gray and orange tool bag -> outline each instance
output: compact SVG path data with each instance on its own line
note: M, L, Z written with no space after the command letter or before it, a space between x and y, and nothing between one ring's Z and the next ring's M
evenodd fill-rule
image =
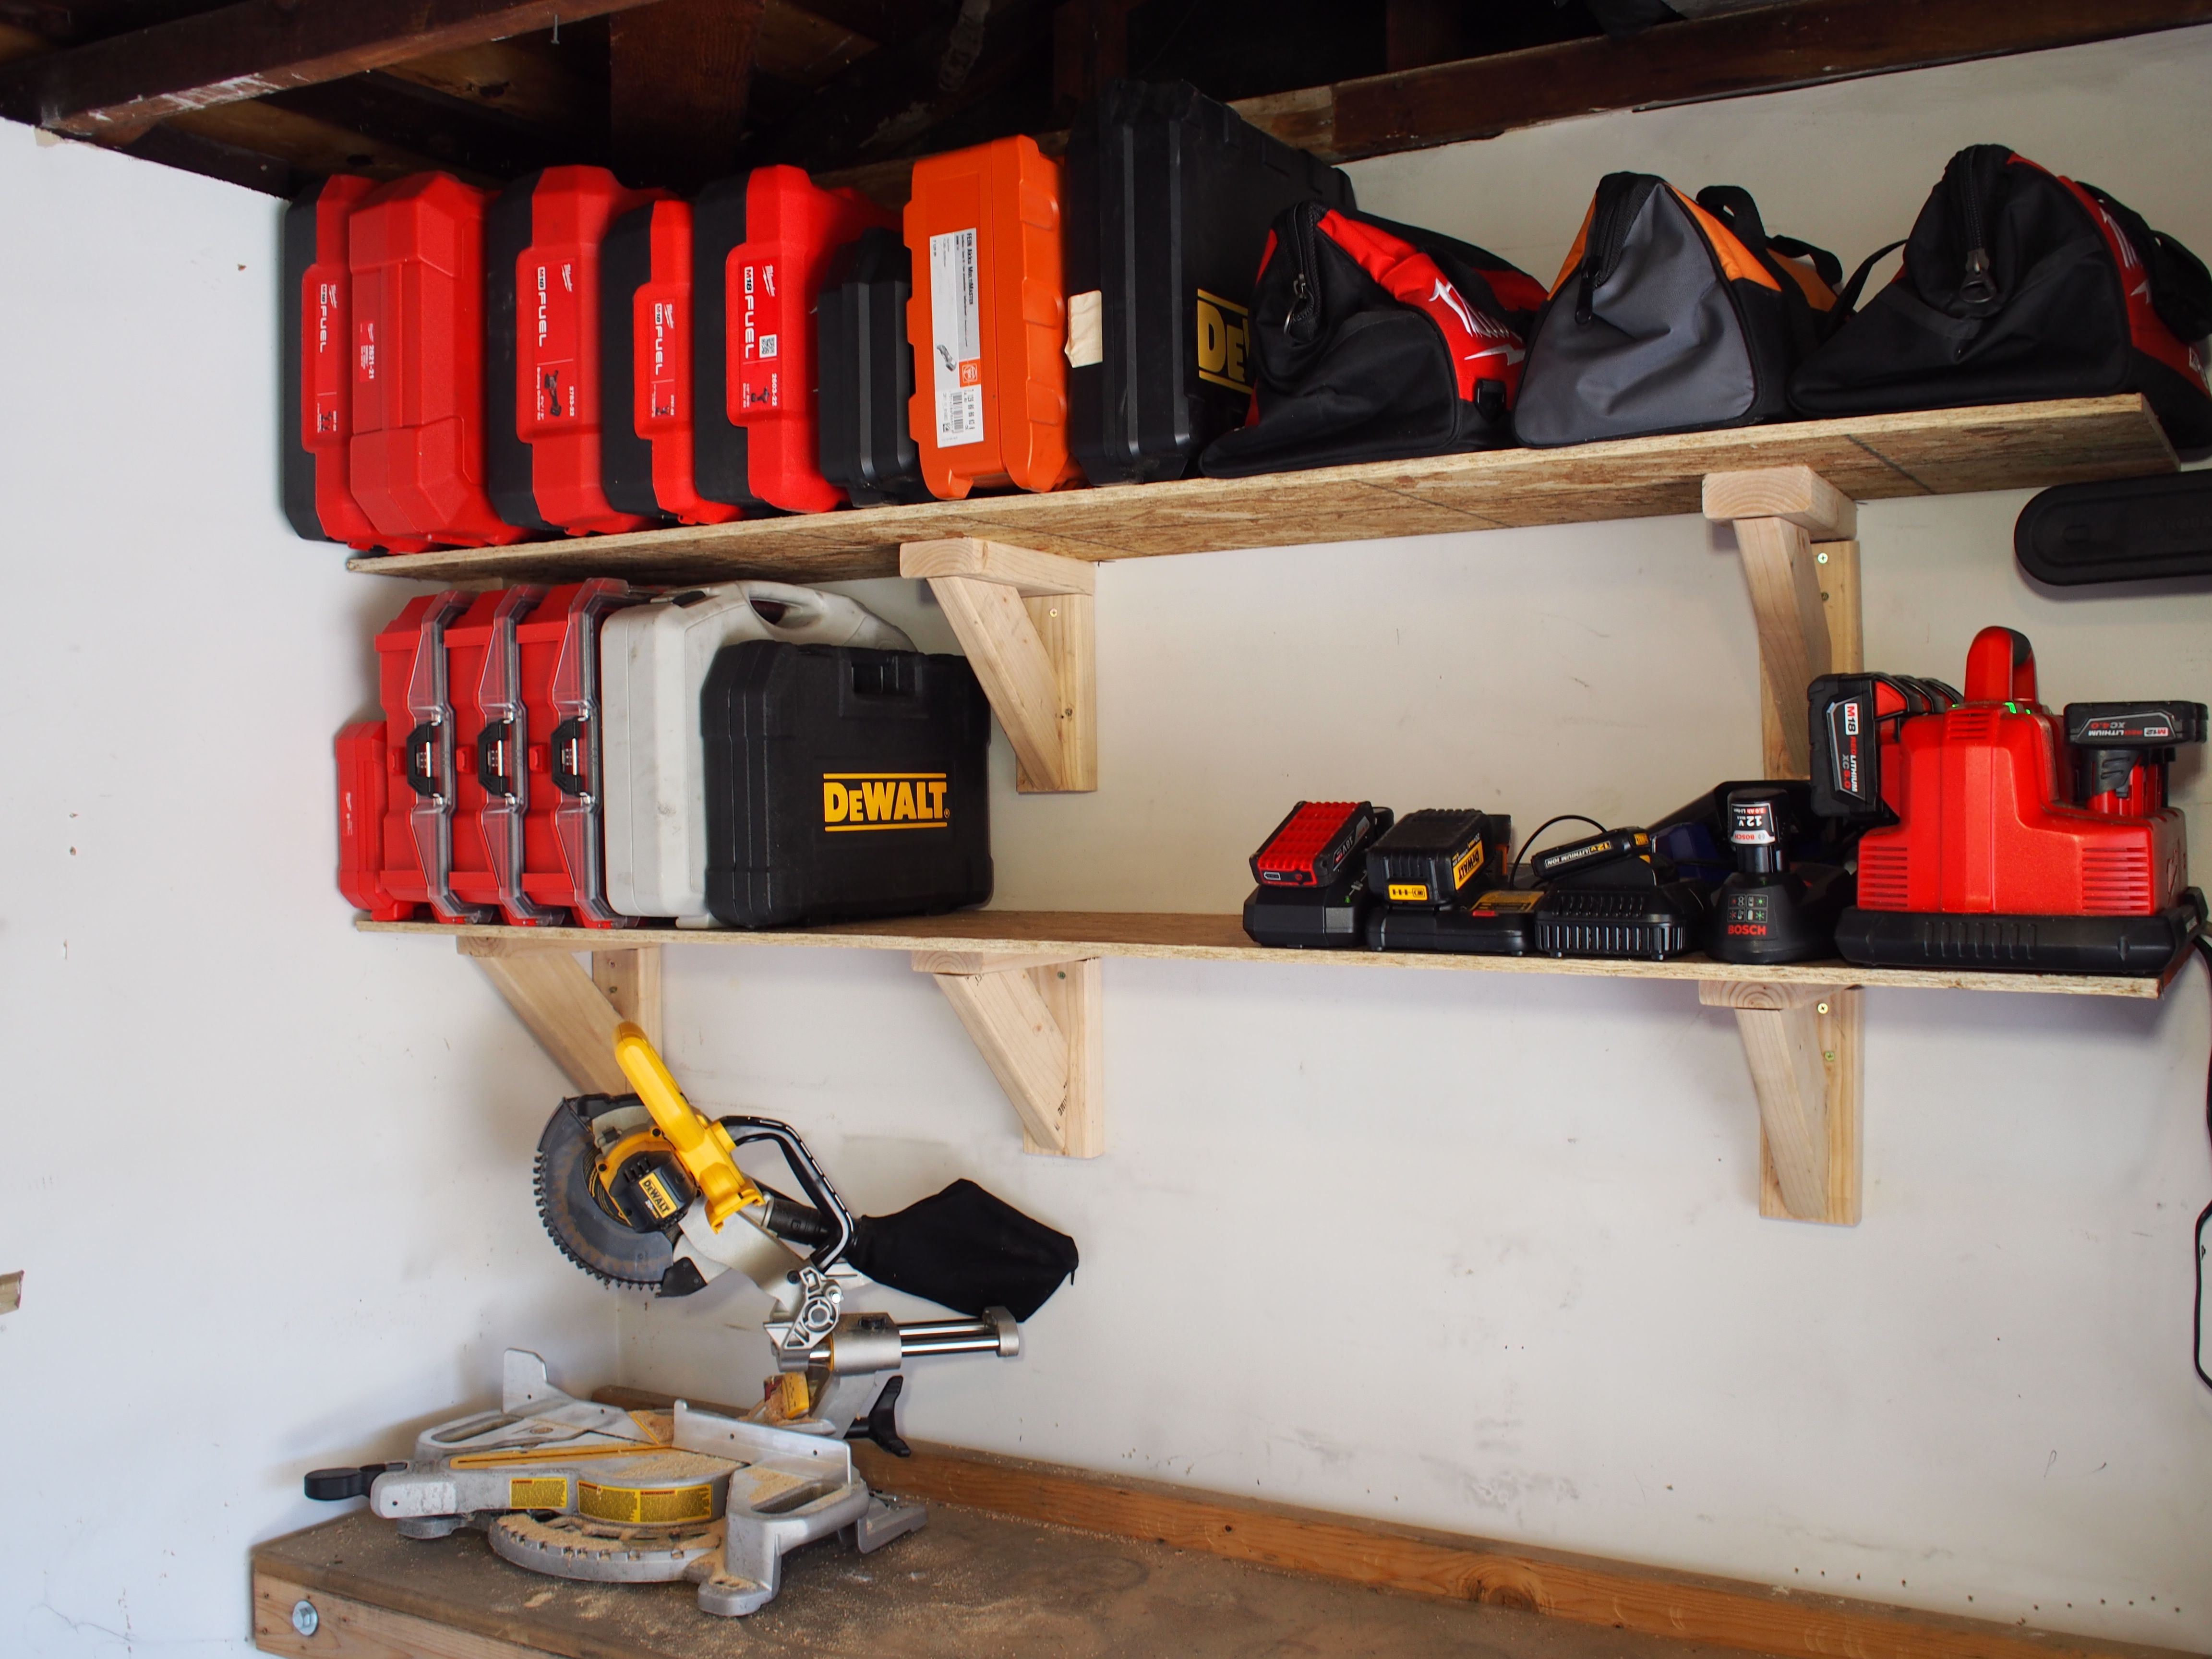
M1258 379L1247 423L1215 439L1201 457L1206 475L1226 477L1492 447L1511 442L1510 418L1522 374L1527 328L1543 297L1540 283L1496 255L1451 238L1311 200L1285 208L1269 231L1254 296L1250 349Z
M1805 415L1830 416L2141 392L2179 449L2212 447L2212 388L2208 388L2206 336L2212 335L2212 275L2193 253L2100 188L2057 176L2000 145L1975 145L1956 153L1914 224L1899 273L1800 370L1790 386L1793 403ZM1851 298L1872 264L1898 244L1873 255L1845 292Z
M1710 186L1692 199L1656 176L1620 172L1606 176L1534 330L1513 422L1521 442L1540 447L1739 426L1787 417L1790 374L1832 332L1843 313L1836 296L1841 263L1828 251L1767 232L1750 193L1732 186Z

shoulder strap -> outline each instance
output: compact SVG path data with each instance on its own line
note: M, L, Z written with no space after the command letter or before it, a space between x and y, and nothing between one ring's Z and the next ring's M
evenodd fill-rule
M1873 269L1884 257L1905 245L1906 239L1899 239L1877 249L1861 262L1850 278L1838 291L1836 314L1839 317L1848 317L1855 312L1866 282Z

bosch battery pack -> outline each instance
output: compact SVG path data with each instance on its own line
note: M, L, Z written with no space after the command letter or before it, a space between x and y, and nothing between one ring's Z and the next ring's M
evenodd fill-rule
M1463 892L1506 886L1506 859L1512 835L1510 817L1468 809L1425 809L1400 818L1367 849L1368 884L1383 902L1442 908L1455 905Z
M485 222L487 461L492 500L507 521L543 532L617 532L648 527L653 517L616 509L602 484L601 429L611 404L603 405L600 346L599 262L602 245L612 220L650 198L647 192L627 191L605 167L568 166L547 168L515 181L489 205Z
M1368 884L1366 853L1375 838L1391 829L1393 812L1365 802L1298 802L1248 861L1259 884L1247 898L1243 913L1243 929L1257 944L1301 949L1349 949L1361 945L1376 901Z
M927 487L939 499L964 499L976 488L1010 484L1037 492L1056 489L1082 477L1068 447L1065 290L1062 277L1059 167L1028 137L1012 137L915 162L902 228L914 267L908 326L919 380L908 415Z
M737 582L666 593L606 617L600 628L600 702L605 881L608 903L623 915L674 918L679 925L711 926L707 894L708 825L701 697L709 668L724 647L750 641L850 646L910 651L908 637L848 597L772 582Z
M698 196L693 210L696 385L695 463L698 489L709 499L754 507L819 513L842 505L845 497L820 469L813 307L833 252L870 228L890 228L893 217L850 190L823 190L796 167L772 165L711 185Z
M1387 810L1379 815L1370 802L1322 802L1299 801L1249 860L1255 879L1263 885L1312 888L1327 886L1335 883L1348 864L1391 820Z
M435 544L476 546L512 544L527 532L500 518L488 492L485 453L483 193L444 173L425 173L380 185L356 202L347 228L352 325L351 440L348 472L353 495L386 549L415 551Z
M699 705L705 760L707 902L716 921L731 927L754 928L846 919L934 913L987 902L993 888L986 766L990 723L989 706L967 661L958 656L753 641L717 653Z
M693 215L690 204L664 198L632 210L612 222L600 252L601 482L610 503L617 512L696 525L726 522L741 516L737 504L709 500L698 492L695 462L696 403Z
M1070 446L1093 485L1183 477L1209 441L1244 422L1254 389L1249 327L1260 251L1279 212L1305 199L1348 212L1356 206L1352 183L1344 173L1251 126L1232 110L1188 85L1113 81L1077 116L1063 165L1063 236L1069 307L1068 394Z
M817 336L819 365L819 463L823 476L859 507L930 500L908 416L915 388L914 350L906 336L906 321L912 295L912 258L896 232L872 228L833 253L817 302Z
M1534 948L1534 912L1545 895L1534 889L1494 889L1478 893L1468 903L1441 908L1384 903L1373 908L1366 922L1365 942L1373 950L1443 953L1521 956L1529 954Z
M508 753L520 753L523 763L514 771L524 812L523 895L536 908L567 910L570 921L588 927L624 927L635 921L608 902L604 876L603 783L599 683L600 631L605 617L644 599L618 579L599 578L552 588L515 626L521 697L521 726L501 738Z
M295 531L304 538L337 541L364 551L384 544L353 495L349 481L351 423L351 283L348 263L348 228L354 206L376 185L372 179L337 174L313 187L289 204L283 218L280 348L281 463L283 508Z

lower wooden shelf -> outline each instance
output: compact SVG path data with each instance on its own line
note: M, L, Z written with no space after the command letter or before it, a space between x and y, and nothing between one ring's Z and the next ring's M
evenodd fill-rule
M2157 999L2180 963L2160 978L2008 972L1964 968L1870 969L1836 960L1763 968L1722 963L1697 954L1661 963L1347 951L1299 951L1255 945L1234 914L980 910L933 916L763 931L643 927L619 930L356 921L361 932L469 939L469 955L485 956L553 950L608 951L672 944L723 947L798 946L951 953L954 957L1050 957L1072 960L1108 957L1745 983L1966 990Z

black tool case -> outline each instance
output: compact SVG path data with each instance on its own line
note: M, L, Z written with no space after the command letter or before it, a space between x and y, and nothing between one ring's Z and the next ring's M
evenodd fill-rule
M922 477L919 451L908 428L908 403L915 390L913 351L907 335L907 312L912 295L911 256L899 232L872 228L833 253L817 301L818 461L823 477L846 491L855 507L915 502L932 499Z
M1282 209L1310 198L1345 210L1355 207L1352 182L1342 172L1252 127L1233 111L1188 85L1114 81L1077 117L1063 164L1062 213L1065 288L1070 298L1069 423L1072 448L1093 485L1182 477L1207 443L1245 419L1255 374L1249 349L1249 313L1269 226ZM1085 295L1097 295L1097 356L1084 351Z
M701 726L705 753L708 907L718 922L744 928L941 911L987 902L993 890L986 772L989 706L967 661L957 656L753 641L726 647L715 655L702 696Z

